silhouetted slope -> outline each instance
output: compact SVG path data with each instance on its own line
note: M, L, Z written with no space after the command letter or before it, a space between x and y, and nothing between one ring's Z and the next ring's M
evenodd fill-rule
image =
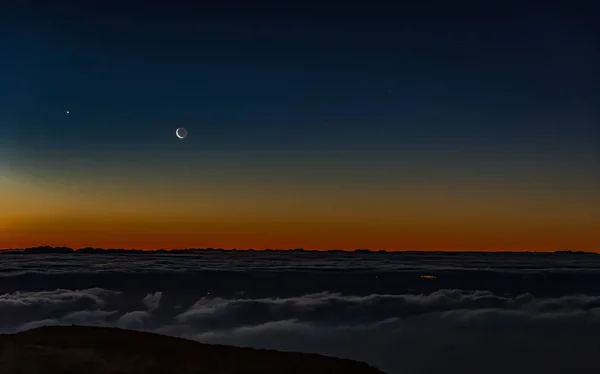
M176 373L215 374L269 374L274 373L297 374L301 373L312 374L384 374L378 370L360 362L311 354L280 352L276 351L203 344L189 340L142 332L109 328L72 326L74 327L43 327L11 335L0 335L0 373L65 373Z

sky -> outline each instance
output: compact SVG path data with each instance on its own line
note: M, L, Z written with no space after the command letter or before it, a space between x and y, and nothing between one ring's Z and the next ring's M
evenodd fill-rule
M152 249L189 247L426 250L508 251L598 250L600 241L599 56L592 9L555 5L447 3L440 1L415 5L353 5L325 2L318 6L296 2L199 6L174 2L160 5L107 1L95 6L63 2L5 6L0 21L0 179L0 248L54 245ZM182 141L175 136L176 127L186 127L189 135Z

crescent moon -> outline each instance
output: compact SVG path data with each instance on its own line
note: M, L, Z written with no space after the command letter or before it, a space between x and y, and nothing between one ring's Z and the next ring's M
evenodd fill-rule
M186 132L185 128L178 128L176 131L176 136L180 139L184 139L187 134L187 130Z

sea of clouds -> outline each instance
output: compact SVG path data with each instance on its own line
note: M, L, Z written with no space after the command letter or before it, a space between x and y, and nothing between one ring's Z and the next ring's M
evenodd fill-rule
M391 254L257 253L232 253L215 252L194 254L115 254L95 255L73 254L0 254L0 332L15 332L44 325L73 324L116 326L190 338L203 342L320 353L365 361L391 374L433 373L507 373L559 373L600 370L600 256L580 254ZM421 275L435 275L436 279L424 279Z

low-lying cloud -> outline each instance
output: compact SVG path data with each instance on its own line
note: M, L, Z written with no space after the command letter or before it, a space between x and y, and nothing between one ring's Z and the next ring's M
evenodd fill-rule
M600 256L580 254L371 254L349 253L224 253L201 252L193 254L0 254L0 331L13 332L45 325L79 324L122 327L184 337L204 342L319 353L365 361L391 374L468 373L565 373L600 370L598 337L600 333Z
M600 273L600 255L593 254L509 253L428 253L420 252L376 253L344 252L328 253L312 251L302 252L201 252L186 254L137 253L95 254L74 253L66 254L35 254L1 253L0 278L40 274L75 274L134 273L138 274L159 273L194 273L206 271L235 272L341 271L370 272L415 272L420 273L430 271L448 272L465 271L482 271L500 273L539 274L540 273Z
M367 296L371 295L428 294L440 289L481 290L491 291L496 295L512 298L526 293L545 298L577 294L597 294L600 290L600 256L588 254L427 254L420 253L382 254L297 252L289 253L278 252L260 253L199 252L195 254L80 254L0 254L0 294L22 291L50 291L75 287L85 289L98 287L134 295L137 304L145 295L152 294L135 310L149 310L164 294L153 294L161 289L171 299L174 294L187 296L183 303L187 305L205 296L233 299L241 295L251 299L274 297L289 298L326 292ZM436 278L424 279L422 275L434 275ZM487 300L491 302L503 302L499 300Z
M0 325L5 332L22 330L44 325L79 324L113 326L151 331L193 339L203 342L313 352L362 360L393 374L446 372L451 373L480 373L531 372L560 373L599 369L597 337L600 333L600 296L580 294L557 297L537 297L527 293L512 296L483 291L444 289L422 294L374 294L361 296L324 292L291 297L248 298L241 294L232 298L214 297L207 295L186 302L173 290L155 291L132 300L132 295L99 288L77 290L60 290L37 292L16 292L0 295Z

